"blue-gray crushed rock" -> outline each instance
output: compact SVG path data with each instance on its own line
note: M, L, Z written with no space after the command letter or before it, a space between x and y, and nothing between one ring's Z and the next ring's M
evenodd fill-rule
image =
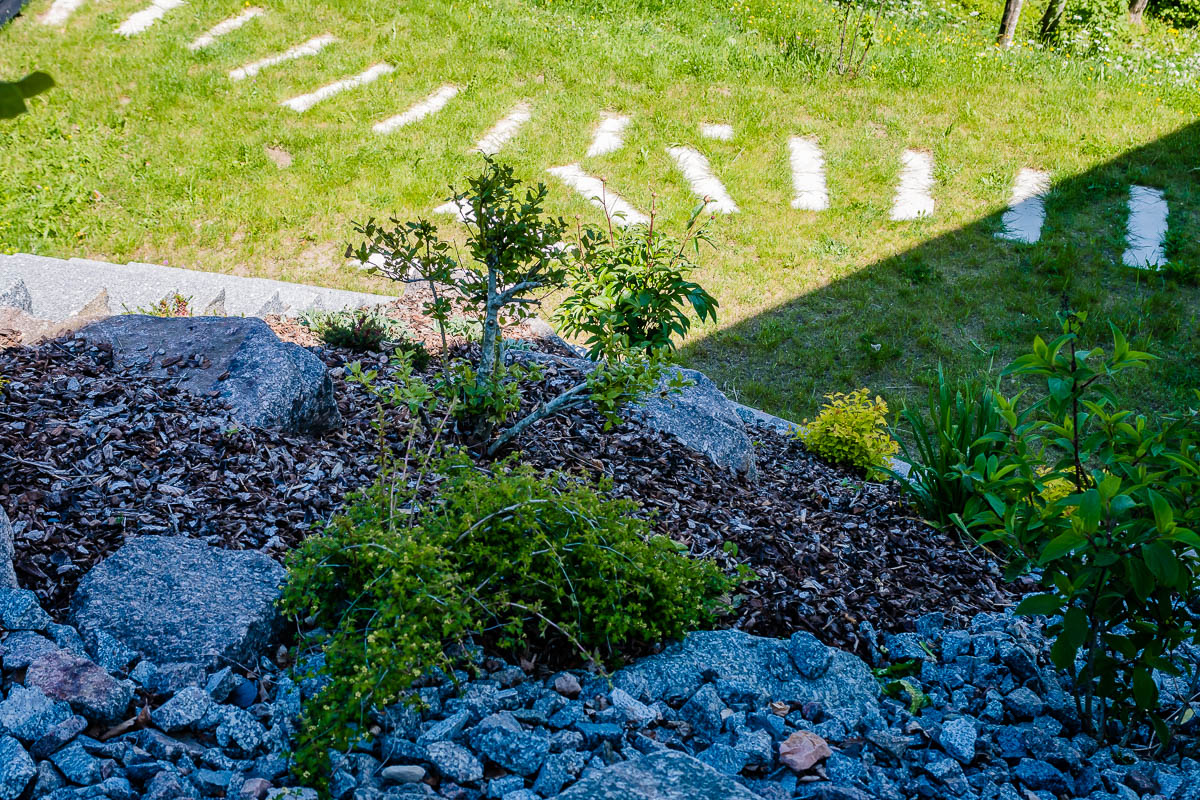
M1144 752L1104 745L1083 734L1069 685L1048 666L1048 644L1037 623L1004 615L979 615L967 630L949 630L937 614L922 616L912 637L878 636L864 625L863 640L881 642L870 667L901 666L929 700L914 713L905 699L884 696L868 664L803 632L781 641L731 631L699 632L606 678L579 672L537 678L464 649L472 663L451 675L429 676L403 701L368 715L378 735L345 754L334 754L332 793L337 800L707 800L1064 800L1200 800L1200 762L1177 750L1169 761L1150 761ZM19 596L17 616L42 627L7 632L0 692L0 800L107 798L245 798L313 796L288 774L287 754L304 698L316 696L323 682L280 669L258 650L239 663L153 662L142 649L132 669L122 650L90 634L95 664L61 644L73 640L68 628L53 629ZM97 741L82 706L95 707L97 685L150 698L149 726ZM808 734L824 738L831 754L801 776L779 757L785 741ZM32 672L39 687L79 687L83 697L52 697L25 682L42 657L61 667L75 665L87 679L73 682L52 671ZM1181 741L1195 742L1195 732L1184 728ZM126 719L138 712L140 704L127 703ZM301 656L296 670L319 663Z

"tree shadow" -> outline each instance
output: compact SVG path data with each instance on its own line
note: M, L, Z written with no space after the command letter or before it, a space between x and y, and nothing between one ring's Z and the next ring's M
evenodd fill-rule
M1128 386L1134 405L1152 411L1196 402L1191 389L1200 387L1197 271L1200 259L1200 123L1195 123L1074 176L1053 176L1041 239L1036 244L1018 244L997 238L1004 209L860 269L766 311L691 341L679 352L681 362L706 372L737 400L792 419L812 414L827 393L849 391L866 386L896 404L903 397L923 398L940 362L953 375L1000 367L1028 347L1034 335L1056 332L1055 313L1064 307L1087 311L1090 341L1102 346L1111 342L1107 328L1110 322L1126 332L1138 348L1152 351L1164 359ZM1162 271L1134 269L1122 265L1131 184L1162 189L1170 208L1166 253L1173 263Z
M0 119L12 119L29 111L24 100L46 92L57 85L49 74L41 71L36 71L15 82L8 82L0 81Z

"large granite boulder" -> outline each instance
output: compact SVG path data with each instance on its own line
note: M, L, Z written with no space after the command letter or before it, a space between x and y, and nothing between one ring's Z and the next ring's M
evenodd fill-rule
M132 540L113 555L92 569L83 579L72 598L71 617L94 657L108 636L156 664L190 663L210 669L232 664L254 664L277 629L279 619L275 605L286 571L265 554L253 551L228 551L181 537L144 536Z
M620 763L594 771L557 796L555 800L761 800L760 796L750 791L729 776L721 773L689 755L675 751L662 751Z
M613 684L636 698L685 700L707 682L716 683L723 692L735 691L766 701L782 701L799 705L814 701L827 710L840 709L856 720L878 711L879 684L865 663L855 655L823 645L808 633L797 633L789 640L759 637L735 630L691 632L684 640L617 672Z
M282 342L262 319L250 318L196 317L167 318L139 315L120 315L87 326L77 335L91 343L111 350L116 364L122 369L140 370L153 375L178 377L180 387L198 396L216 396L230 405L233 418L243 424L299 432L319 433L340 426L341 418L334 397L332 382L324 363L296 344Z
M669 435L686 447L704 456L717 466L752 480L756 478L754 447L736 407L706 375L694 370L672 367L661 378L658 390L649 394L627 412L630 417L651 429ZM544 364L558 364L589 374L595 368L595 362L581 358L569 358L533 352L516 356ZM692 385L677 391L667 391L668 384L676 376L681 376Z

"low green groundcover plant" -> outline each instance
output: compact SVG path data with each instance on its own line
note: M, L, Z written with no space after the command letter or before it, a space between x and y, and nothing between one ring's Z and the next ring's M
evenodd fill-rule
M413 338L407 326L378 309L359 308L354 310L332 311L311 310L302 315L300 321L327 345L346 348L357 352L380 351L388 346L399 347L414 354L414 366L421 371L429 359L423 346Z
M367 735L369 709L396 702L416 680L432 670L449 668L445 646L471 635L503 653L525 655L576 653L579 661L613 665L625 653L715 622L735 584L712 561L686 557L667 537L655 536L633 502L606 498L607 485L594 487L557 472L545 475L507 460L483 470L458 451L434 462L427 475L390 474L353 498L322 534L310 537L292 556L281 608L289 616L318 626L329 684L305 706L295 750L297 777L309 786L324 786L330 749L344 749ZM425 481L437 481L436 497L426 502L417 488Z

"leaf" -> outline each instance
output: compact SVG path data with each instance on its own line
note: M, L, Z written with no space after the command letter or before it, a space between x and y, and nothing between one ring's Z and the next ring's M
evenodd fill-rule
M1073 531L1068 531L1051 540L1044 548L1039 559L1043 565L1071 553L1087 541L1086 537Z
M1016 613L1023 615L1051 615L1059 613L1062 607L1062 600L1053 594L1038 594L1025 597L1016 608Z
M832 755L831 749L825 739L814 733L807 731L797 731L791 735L780 744L779 753L780 762L797 772L804 772L814 767L821 761Z
M1173 514L1173 510L1167 500L1161 494L1150 488L1147 492L1148 499L1154 515L1156 527L1160 533L1165 533L1169 531L1174 523Z
M1143 709L1152 709L1156 707L1158 702L1159 690L1148 668L1142 667L1134 671L1132 676L1133 694L1136 703Z

